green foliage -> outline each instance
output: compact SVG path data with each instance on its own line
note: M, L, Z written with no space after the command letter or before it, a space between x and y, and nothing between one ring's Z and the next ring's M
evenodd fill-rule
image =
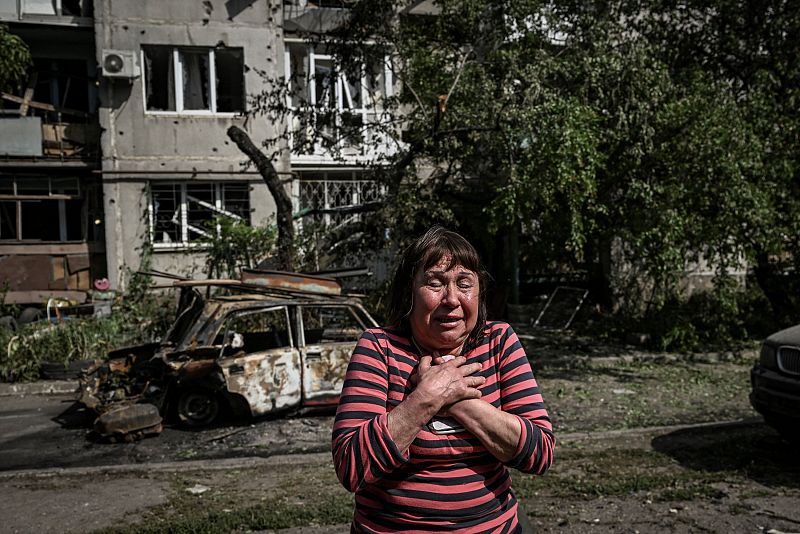
M67 320L54 323L43 321L24 326L18 333L0 333L0 381L29 381L39 379L39 365L45 361L67 364L73 361L92 359L103 359L108 351L118 347L152 340L151 333L144 325L130 321L130 317L120 312L110 317Z
M27 72L32 64L32 60L30 52L27 46L22 39L17 36L10 33L7 24L0 23L0 91L15 93L20 85L27 80ZM0 107L2 107L2 100L0 100Z
M643 332L648 332L651 337L651 345L654 349L675 352L689 352L730 349L752 339L761 339L775 330L775 326L767 314L768 304L762 292L756 286L745 289L737 286L729 277L718 283L714 290L696 292L688 298L673 298L647 313L644 317L629 319L628 327Z
M24 326L17 332L0 332L0 381L29 381L39 379L39 367L42 362L58 362L66 365L74 361L105 358L106 354L115 348L158 340L164 335L174 314L170 305L163 301L160 305L148 307L150 315L142 315L142 308L138 308L140 315L133 315L131 311L137 308L131 305L121 305L115 308L112 315L104 317L69 318L55 322L41 321Z
M153 282L152 277L149 273L152 267L152 256L153 252L151 243L145 243L142 248L139 269L135 271L127 268L127 278L126 291L119 300L114 312L123 320L136 326L148 341L158 339L169 327L173 318L173 310L169 300L170 295L159 294L150 289Z
M208 274L212 278L220 278L225 277L238 278L242 268L252 268L268 257L273 253L277 237L277 228L273 225L262 227L254 227L243 222L234 220L228 217L216 217L212 223L209 233L212 237L208 241L208 245L206 265Z
M147 273L150 268L152 257L150 247L145 247L142 254L142 262L138 271L128 271L128 291L115 302L110 316L100 317L68 317L55 322L41 321L26 325L17 332L0 331L0 381L29 381L38 379L41 362L57 362L65 364L75 361L91 359L103 359L109 351L120 347L153 341L161 339L174 319L174 307L167 296L157 294L150 290L151 278Z
M0 289L0 317L7 316L11 316L16 317L19 312L19 306L15 304L6 303L5 299L9 289L9 283L6 279Z
M332 34L305 36L331 53L337 72L359 73L362 65L376 66L388 55L398 91L382 101L383 108L369 124L343 124L334 137L389 140L398 150L365 166L386 193L382 208L332 229L304 220L305 236L300 238L304 268L325 268L347 257L382 254L386 260L435 222L463 232L478 247L499 287L510 285L509 257L516 255L521 272L586 271L593 299L628 323L626 329L648 330L659 348L690 351L704 343L726 344L764 330L753 319L766 319L768 301L773 328L796 320L800 307L786 273L800 272L800 191L798 180L800 145L800 12L788 0L768 0L756 8L744 0L623 2L568 0L556 3L539 1L437 0L438 16L401 15L391 0L352 2L349 21ZM287 107L286 88L275 87L254 100L254 108L278 122L300 112L306 141L326 143L334 158L342 157L326 128L315 128L306 115L316 111L301 99L294 110ZM682 280L689 266L702 261L717 272L714 292L683 298ZM728 274L745 263L755 269L747 294L731 288ZM231 258L231 250L221 249L218 258ZM330 123L330 110L315 124ZM285 138L267 140L278 148ZM365 128L381 134L364 137Z

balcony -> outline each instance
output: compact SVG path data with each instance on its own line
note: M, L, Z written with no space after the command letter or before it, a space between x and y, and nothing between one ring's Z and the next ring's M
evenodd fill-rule
M0 21L13 22L26 22L44 24L76 26L93 26L93 0L0 0Z
M100 130L97 122L45 122L42 117L16 117L0 115L0 162L13 162L23 158L46 161L77 162L97 161L99 153Z
M21 158L56 161L97 161L100 147L100 131L96 108L96 89L92 77L87 70L89 61L85 59L56 59L34 58L34 69L26 86L18 95L0 92L3 105L0 111L0 161L19 163Z
M283 10L284 30L288 32L309 33L324 33L339 26L345 18L352 0L284 0Z

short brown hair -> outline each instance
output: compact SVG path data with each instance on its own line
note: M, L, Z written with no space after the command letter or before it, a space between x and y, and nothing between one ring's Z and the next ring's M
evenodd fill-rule
M450 258L447 268L459 265L474 272L478 278L479 290L477 321L475 326L468 336L468 343L474 343L480 340L484 331L487 317L486 294L488 276L482 265L477 250L461 235L437 225L429 229L426 233L415 240L402 254L394 276L390 292L387 317L390 325L409 329L408 318L412 308L413 279L417 272L427 270L446 257Z

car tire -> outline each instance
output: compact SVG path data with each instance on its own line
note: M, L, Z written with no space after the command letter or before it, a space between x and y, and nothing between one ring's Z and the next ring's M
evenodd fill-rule
M16 320L13 316L7 315L9 316L4 316L0 317L0 331L15 332L18 330L18 324Z
M181 423L187 426L196 428L211 425L217 418L220 411L220 400L218 395L212 391L200 389L193 389L181 391L178 396L176 408L178 417Z
M17 320L19 325L25 325L44 319L46 315L43 309L32 307L25 307L20 314Z

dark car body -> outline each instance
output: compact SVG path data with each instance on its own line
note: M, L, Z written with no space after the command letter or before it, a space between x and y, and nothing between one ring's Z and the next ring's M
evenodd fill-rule
M777 429L783 436L792 441L800 441L800 324L772 334L762 343L759 360L751 370L751 379L752 391L750 395L750 403L764 418L767 423Z
M106 361L87 371L81 381L81 402L99 415L94 429L103 436L144 435L160 431L160 418L175 415L186 425L197 426L210 425L226 407L236 415L251 417L301 409L336 406L349 360L361 331L377 325L357 297L313 291L281 290L258 286L251 280L249 284L239 285L235 294L205 298L190 282L183 286L175 323L161 342L115 350ZM129 408L141 404L155 405L156 411ZM126 426L128 412L131 424Z

